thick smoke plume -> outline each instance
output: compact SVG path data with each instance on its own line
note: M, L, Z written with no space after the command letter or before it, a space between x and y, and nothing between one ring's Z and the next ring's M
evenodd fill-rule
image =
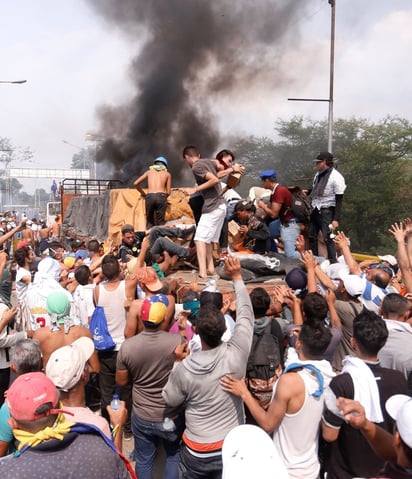
M136 47L136 55L130 67L130 74L136 87L136 96L126 104L115 107L103 106L99 108L100 129L98 134L108 138L98 150L98 161L111 164L112 176L130 184L158 155L167 156L173 177L173 184L177 186L183 175L184 168L181 159L181 148L187 144L196 144L205 158L212 155L220 144L220 136L211 107L217 108L221 99L233 98L238 103L254 85L264 82L274 88L289 81L287 72L277 71L278 60L284 49L297 41L297 19L308 0L87 0L111 28L119 29Z

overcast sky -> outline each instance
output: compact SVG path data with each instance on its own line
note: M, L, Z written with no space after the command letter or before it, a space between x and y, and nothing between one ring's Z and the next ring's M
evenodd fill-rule
M53 0L21 0L12 2L3 0L0 7L2 26L0 33L0 81L27 79L24 85L0 84L0 137L8 137L15 147L29 147L34 153L34 164L12 166L68 167L77 148L88 146L84 135L89 131L98 131L97 106L104 104L119 104L132 97L134 90L128 74L128 67L139 43L139 37L134 43L119 30L104 22L84 0L57 1ZM412 96L410 54L412 50L412 2L408 0L336 0L336 30L334 118L355 116L378 120L390 114L411 119ZM295 22L301 38L274 58L275 66L288 73L288 80L276 86L262 78L248 92L219 99L218 107L210 102L222 131L273 137L273 126L277 118L289 119L294 115L303 115L318 119L327 118L328 103L288 102L287 97L328 98L329 87L330 7L327 0L279 0L285 2L303 2L306 6L304 14ZM44 188L51 181L37 183Z

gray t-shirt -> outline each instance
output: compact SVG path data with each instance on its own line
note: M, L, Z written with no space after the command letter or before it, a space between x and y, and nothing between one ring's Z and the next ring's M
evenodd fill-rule
M173 334L161 330L151 331L146 331L126 340L122 345L117 357L117 370L127 370L132 383L132 394L133 410L138 417L144 420L152 422L161 422L165 416L173 418L178 415L178 408L168 409L165 414L166 404L162 397L162 390L168 379L175 362L174 351L177 345L181 343L181 335Z
M221 204L225 203L225 200L222 194L222 189L221 184L219 181L217 184L210 188L200 191L204 200L204 203L202 209L202 213L209 213L215 210ZM216 176L216 169L214 163L209 159L199 159L192 165L192 171L197 184L200 185L207 181L205 177L207 173L211 173Z

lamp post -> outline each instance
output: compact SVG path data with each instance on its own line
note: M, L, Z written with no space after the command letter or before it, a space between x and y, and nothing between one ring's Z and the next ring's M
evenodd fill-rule
M66 140L62 140L62 142L68 145L76 148L80 150L80 151L84 149L84 148L78 145L71 143ZM86 166L86 157L87 156L83 155L83 169L87 169Z
M95 142L95 148L94 169L94 179L97 179L97 152L98 144L106 140L107 139L103 136L89 132L86 132L85 136L85 140L87 141L91 141Z
M333 134L333 111L334 89L334 57L335 35L335 14L336 0L328 0L328 2L331 6L331 29L330 52L330 63L329 86L329 98L325 99L303 98L288 98L288 101L308 101L327 102L329 103L328 116L328 151L332 154Z
M0 83L5 84L23 84L27 82L27 80L10 80L12 81L6 80L0 80Z

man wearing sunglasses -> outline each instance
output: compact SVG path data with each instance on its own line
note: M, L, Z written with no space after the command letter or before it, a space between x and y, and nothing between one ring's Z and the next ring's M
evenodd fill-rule
M381 302L388 292L386 288L394 275L394 271L385 263L381 263L370 265L364 273L360 266L353 257L349 245L349 240L343 232L339 232L333 240L342 253L349 270L349 276L359 276L363 284L363 292L359 298L363 305L368 309L378 314L380 311ZM346 280L350 281L350 277Z

